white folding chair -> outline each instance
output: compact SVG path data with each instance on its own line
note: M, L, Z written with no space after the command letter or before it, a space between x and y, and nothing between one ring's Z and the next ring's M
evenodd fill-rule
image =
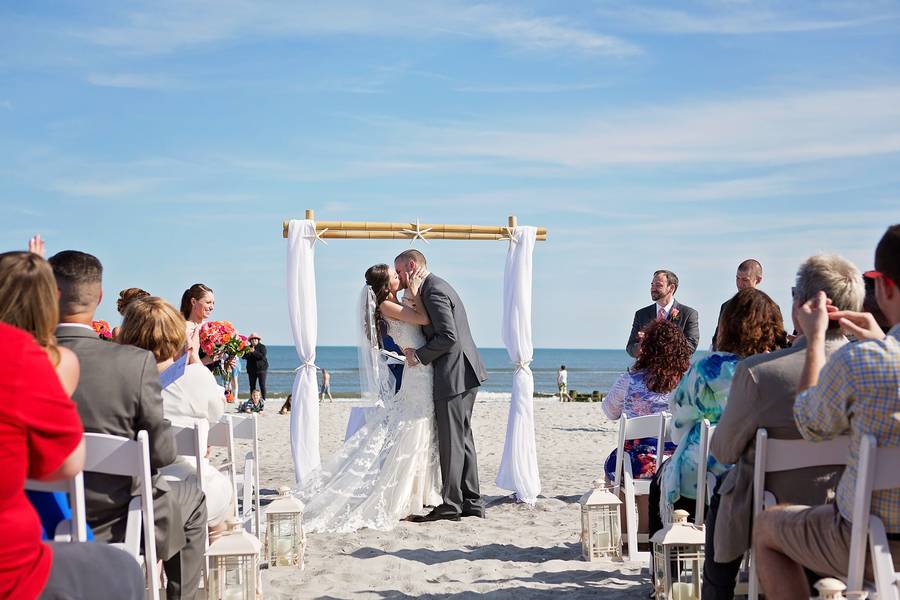
M710 445L712 436L715 430L715 426L711 426L709 419L703 419L701 423L699 446L698 448L697 471L698 475L694 522L696 526L704 526L704 521L707 498L711 496L716 482L715 476L707 471Z
M232 442L239 440L249 441L252 447L251 451L245 454L242 473L236 474L237 491L242 494L242 501L238 517L245 521L245 528L250 531L252 514L252 525L255 529L254 534L258 537L262 537L260 526L260 488L258 430L257 415L253 414L248 416L232 415L226 415L225 418L231 423L232 437ZM229 459L234 465L238 464L233 442L229 454ZM237 508L237 494L235 502Z
M235 509L235 516L239 517L239 511L237 489L237 479L236 466L233 457L234 453L233 430L231 421L223 415L222 419L218 422L210 425L207 440L207 445L211 447L224 448L226 452L227 458L226 463L218 463L215 468L221 471L227 471L232 488L232 496Z
M617 496L621 490L625 493L625 510L627 529L627 543L629 560L634 561L649 558L649 553L638 553L638 542L649 542L649 536L645 534L638 534L638 523L636 501L636 495L649 495L650 480L634 480L630 459L624 460L624 445L627 440L655 437L657 441L657 471L661 466L664 459L663 454L668 418L667 412L628 419L624 414L620 418L615 472L613 478L614 492Z
M759 428L756 433L753 490L753 512L754 524L765 507L774 505L777 501L774 495L765 489L765 478L767 473L787 471L819 466L846 465L849 448L849 437L845 436L822 442L812 442L801 439L790 440L768 439L767 429ZM748 600L757 600L759 593L759 586L753 549L751 545L749 565Z
M126 525L125 540L123 544L114 544L131 554L145 569L147 586L152 600L159 600L159 580L155 542L155 524L150 470L149 441L147 431L138 431L137 440L105 434L85 433L86 454L84 472L90 472L136 478L139 484L138 493L129 503ZM140 552L142 523L143 527L144 553L142 558Z
M900 447L879 448L873 435L865 434L860 441L859 458L852 514L850 561L848 566L847 593L863 590L863 582L867 537L872 558L876 594L879 600L900 600L900 573L895 573L883 522L876 516L870 514L872 492L900 488Z
M72 519L66 519L59 522L54 533L54 541L61 542L83 542L87 541L87 534L83 474L79 473L72 478L53 481L41 481L30 479L26 480L25 490L44 492L67 492L72 515Z
M204 485L204 470L206 466L203 460L206 454L209 423L204 420L200 420L191 427L177 426L170 426L175 440L176 454L184 456L193 456L195 461L196 482L198 489L206 494L207 490ZM204 560L202 566L201 580L205 585L208 575L208 562ZM208 550L209 544L208 529L204 529L204 551Z

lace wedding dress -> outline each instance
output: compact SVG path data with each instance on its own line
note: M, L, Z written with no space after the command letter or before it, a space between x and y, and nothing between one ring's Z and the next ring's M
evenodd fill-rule
M403 517L422 512L424 506L438 506L441 502L441 480L433 402L433 375L431 366L420 365L404 368L401 388L385 405L369 411L365 424L346 442L338 453L307 477L297 494L306 505L304 513L304 529L309 532L349 532L364 528L391 530ZM422 346L425 342L421 327L404 322L387 320L389 334L401 348Z

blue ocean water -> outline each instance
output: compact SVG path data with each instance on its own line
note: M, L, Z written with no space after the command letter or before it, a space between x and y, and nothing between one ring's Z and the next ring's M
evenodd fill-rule
M536 349L531 367L534 374L536 394L555 394L557 390L556 381L557 369L563 364L567 366L569 387L583 393L596 390L605 393L619 375L632 364L633 360L622 350L558 349ZM324 346L317 348L316 365L331 371L332 394L339 397L355 397L359 395L359 380L357 366L357 348L350 346ZM293 346L268 346L269 367L267 384L269 393L282 394L290 393L295 369L300 365ZM488 372L488 379L482 387L483 392L510 393L514 369L504 348L481 348L480 352ZM248 389L247 374L242 374L242 394Z

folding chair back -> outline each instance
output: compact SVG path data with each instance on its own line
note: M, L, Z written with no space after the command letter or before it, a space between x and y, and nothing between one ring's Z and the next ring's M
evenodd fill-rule
M176 453L180 455L194 457L196 468L196 478L198 489L205 492L203 484L204 459L206 452L208 425L207 421L199 421L191 427L175 426L171 426L175 441L176 449Z
M787 471L819 466L846 465L849 451L849 436L844 436L821 442L812 442L801 439L790 440L768 439L767 429L759 428L756 433L753 490L753 507L754 523L766 506L770 506L776 502L774 495L764 489L766 473ZM757 600L759 593L759 586L752 546L750 552L750 569L748 589L748 600Z
M249 441L253 450L245 454L242 473L237 477L241 482L240 486L243 497L239 517L245 521L245 527L249 529L251 512L253 517L252 525L255 529L254 534L258 537L262 537L260 526L260 486L259 463L258 424L256 414L245 416L227 415L226 419L231 423L232 441L241 440ZM230 459L234 464L238 462L232 445Z
M90 472L136 478L139 484L138 495L131 500L128 509L124 549L141 562L140 550L141 530L143 524L143 565L145 569L147 586L152 600L159 600L159 582L155 541L155 526L149 452L149 440L147 431L138 431L137 440L105 434L93 433L85 433L86 454L84 472Z
M227 461L223 464L217 465L218 470L222 471L227 469L229 478L232 486L232 494L235 510L235 516L239 517L239 511L237 489L237 480L236 465L234 459L234 447L232 426L230 420L224 416L218 423L210 425L209 429L207 442L208 446L214 447L225 448L227 455Z
M879 447L873 434L862 435L860 443L858 468L852 513L850 560L848 567L847 592L862 591L867 537L872 557L876 591L879 600L895 600L900 598L898 573L894 572L892 559L884 526L878 517L870 514L872 492L900 488L900 447Z
M25 490L45 492L67 492L72 515L71 519L61 520L54 531L54 541L62 541L83 542L87 541L87 534L83 474L80 472L71 478L55 481L42 481L27 479L25 485Z
M709 419L704 419L701 423L699 446L698 448L697 471L698 476L696 498L694 524L701 527L704 523L706 501L707 497L711 495L715 485L715 476L707 472L710 444L716 426L711 426Z

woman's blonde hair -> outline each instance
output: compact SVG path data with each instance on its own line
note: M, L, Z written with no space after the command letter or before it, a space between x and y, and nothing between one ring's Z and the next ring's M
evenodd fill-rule
M132 300L126 308L124 319L116 339L120 344L131 345L150 351L158 363L179 356L184 349L186 340L186 322L179 312L162 298L151 296Z
M53 271L48 262L38 255L30 252L15 251L0 254L0 320L31 333L37 343L46 350L54 366L58 365L60 357L54 333L59 321L59 295Z

